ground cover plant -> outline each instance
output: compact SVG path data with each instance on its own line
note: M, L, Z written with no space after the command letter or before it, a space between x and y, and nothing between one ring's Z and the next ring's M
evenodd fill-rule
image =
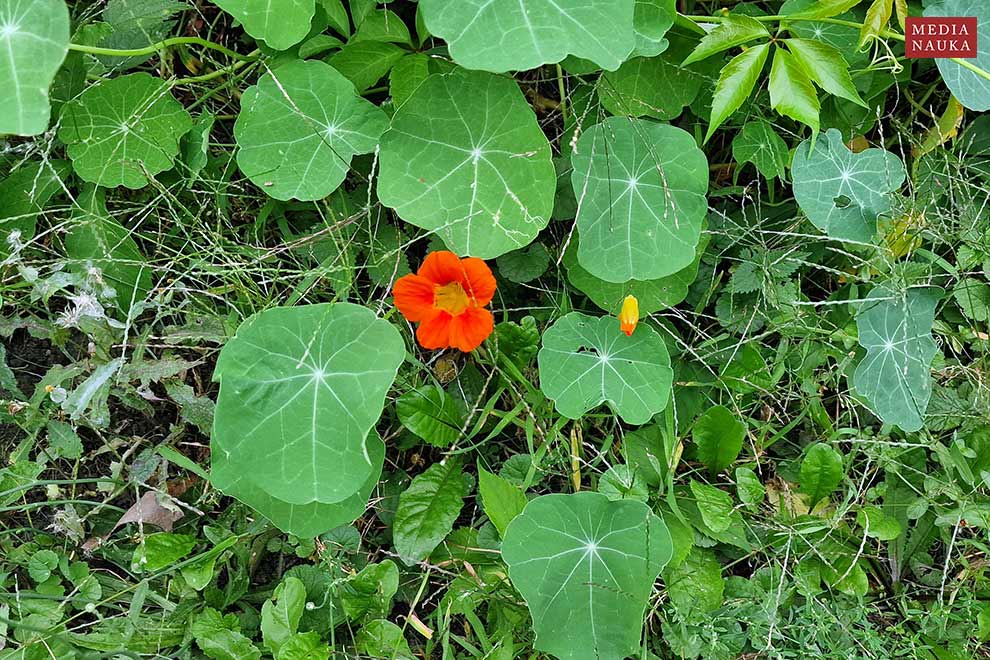
M0 658L412 659L990 658L990 364L990 55L990 4L979 0L395 0L105 0L0 0L0 570ZM909 17L975 16L979 37L976 57L927 59L904 55Z

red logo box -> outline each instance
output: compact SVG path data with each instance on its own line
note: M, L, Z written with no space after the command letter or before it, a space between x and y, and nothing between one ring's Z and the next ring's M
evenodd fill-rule
M977 17L907 17L905 28L905 49L907 58L976 58L978 53Z

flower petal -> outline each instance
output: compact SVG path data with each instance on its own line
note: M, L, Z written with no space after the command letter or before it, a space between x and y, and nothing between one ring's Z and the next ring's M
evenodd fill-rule
M460 260L463 274L462 286L469 296L472 296L479 307L483 307L490 303L496 290L496 281L488 265L482 259L472 257Z
M393 288L393 293L395 305L403 316L409 321L415 322L424 320L434 314L434 284L428 279L419 275L407 274L396 281Z
M441 349L450 347L450 331L453 317L449 314L440 310L432 316L424 320L419 326L416 333L417 339L422 347L428 349Z
M462 351L467 352L474 350L491 334L494 328L494 318L489 310L481 308L469 308L463 313L451 319L449 326L449 345Z
M419 269L417 274L438 285L443 285L455 281L461 282L464 277L460 259L454 253L447 251L435 251L428 254Z

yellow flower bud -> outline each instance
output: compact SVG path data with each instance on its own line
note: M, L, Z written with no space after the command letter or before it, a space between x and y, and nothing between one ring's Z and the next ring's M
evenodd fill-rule
M638 301L635 296L629 295L624 298L621 310L618 317L620 322L620 328L627 336L631 336L636 327L639 319L639 310Z

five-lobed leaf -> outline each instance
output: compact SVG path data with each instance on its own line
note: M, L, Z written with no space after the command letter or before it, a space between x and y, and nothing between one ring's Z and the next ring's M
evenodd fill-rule
M720 125L734 112L738 109L751 93L762 71L771 46L766 43L749 48L733 58L722 70L714 92L709 125L706 135L706 141Z

